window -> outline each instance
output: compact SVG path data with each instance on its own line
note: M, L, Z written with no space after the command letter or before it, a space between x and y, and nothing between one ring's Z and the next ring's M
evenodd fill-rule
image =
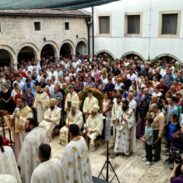
M41 26L40 22L34 22L34 27L35 31L40 31L41 30Z
M110 17L108 16L100 16L99 19L99 34L110 34Z
M69 30L70 29L69 24L69 22L65 22L65 30Z
M176 13L174 14L162 14L162 26L161 33L162 35L171 34L176 35L177 33L177 28L178 18L178 14Z
M127 26L126 24L127 28L127 32L125 33L130 34L140 34L140 15L127 15Z

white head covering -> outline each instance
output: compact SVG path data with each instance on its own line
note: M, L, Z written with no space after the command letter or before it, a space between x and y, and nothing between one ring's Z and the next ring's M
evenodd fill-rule
M72 101L72 107L73 107L77 108L78 106L78 102L74 101L73 103Z
M56 105L57 100L55 98L51 98L50 101L50 105Z
M99 110L99 106L97 105L95 105L92 110L92 111L97 113Z

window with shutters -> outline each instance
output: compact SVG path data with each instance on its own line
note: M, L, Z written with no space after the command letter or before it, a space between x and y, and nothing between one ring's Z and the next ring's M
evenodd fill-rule
M165 34L175 34L173 35L177 34L177 26L178 14L162 14L162 32L160 33Z
M140 34L140 15L128 15L127 18L127 23L128 25L127 30L127 34Z
M178 12L174 11L172 12L160 12L160 16L159 31L159 35L162 37L177 37L179 35L180 27L180 13Z
M110 34L110 16L99 16L99 34Z
M129 37L134 37L138 36L137 37L141 36L141 32L142 20L141 21L142 14L140 13L136 13L138 14L126 14L125 17L125 35Z

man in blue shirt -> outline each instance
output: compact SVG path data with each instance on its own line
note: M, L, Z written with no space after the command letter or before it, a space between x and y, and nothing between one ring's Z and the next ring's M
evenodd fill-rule
M57 106L61 108L62 108L62 104L63 96L61 92L60 93L58 85L55 85L54 87L54 91L51 95L51 96L49 97L54 98L57 100Z

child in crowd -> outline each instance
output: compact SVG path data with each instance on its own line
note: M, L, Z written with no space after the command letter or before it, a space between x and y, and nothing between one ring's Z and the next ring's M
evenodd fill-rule
M168 144L168 153L169 151L170 147L172 140L172 139L174 135L174 134L180 130L180 125L178 121L178 116L175 114L174 114L170 117L170 121L167 125L165 130L167 142Z
M153 123L153 119L152 118L148 119L146 117L146 122L145 131L144 135L141 140L145 143L145 147L146 155L144 159L143 160L147 162L145 164L147 165L151 165L152 163L153 154L152 156L153 140L153 130L151 124Z
M175 114L173 114L170 118L170 120L165 129L165 134L168 145L167 144L168 150L169 153L170 149L171 143L175 140L173 139L175 134L180 130L180 125L178 121L178 116Z

